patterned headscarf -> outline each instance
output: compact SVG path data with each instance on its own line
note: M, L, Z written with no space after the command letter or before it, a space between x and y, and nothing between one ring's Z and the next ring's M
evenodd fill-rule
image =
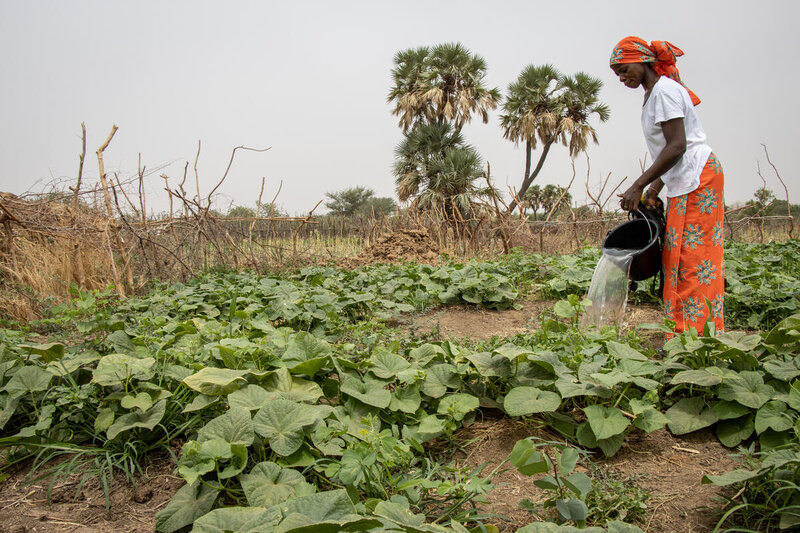
M654 69L657 74L666 76L676 81L685 87L689 94L694 105L699 105L700 99L681 81L676 64L676 58L685 54L682 50L666 41L653 41L649 44L639 37L630 36L623 39L615 46L610 59L610 65L633 63L652 63Z

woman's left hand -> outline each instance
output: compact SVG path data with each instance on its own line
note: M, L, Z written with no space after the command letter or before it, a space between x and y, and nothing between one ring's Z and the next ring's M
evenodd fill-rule
M643 191L643 187L634 184L622 194L618 194L620 201L620 207L626 211L635 211L639 206Z

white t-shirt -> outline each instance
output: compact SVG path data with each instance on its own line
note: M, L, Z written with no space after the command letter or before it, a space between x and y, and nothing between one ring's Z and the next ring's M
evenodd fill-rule
M653 161L657 158L666 145L661 123L676 118L683 118L686 137L686 151L680 160L661 177L667 188L666 197L679 196L694 191L699 185L699 177L712 151L711 147L706 144L706 137L688 92L680 83L662 75L656 83L642 109L641 122L647 146Z

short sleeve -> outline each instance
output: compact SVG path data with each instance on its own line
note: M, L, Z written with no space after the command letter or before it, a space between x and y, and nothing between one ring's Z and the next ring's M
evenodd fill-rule
M686 115L683 106L683 98L680 92L683 89L677 84L665 84L665 86L659 88L662 89L650 97L654 98L653 107L654 124L659 124L677 118L685 118Z

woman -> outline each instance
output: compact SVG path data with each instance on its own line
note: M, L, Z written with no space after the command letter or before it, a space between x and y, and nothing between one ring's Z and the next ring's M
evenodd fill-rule
M664 242L663 258L666 280L663 297L666 317L676 322L675 331L680 333L694 327L701 333L707 320L712 320L718 332L723 330L724 271L723 254L723 197L724 175L720 164L706 143L706 137L694 107L701 102L681 81L675 63L676 57L683 55L681 50L665 41L647 42L637 37L627 37L616 44L609 64L622 83L632 89L643 87L644 95L641 120L645 138L653 162L626 192L619 196L622 209L632 211L638 209L640 201L652 203L666 184L667 190L667 224Z

